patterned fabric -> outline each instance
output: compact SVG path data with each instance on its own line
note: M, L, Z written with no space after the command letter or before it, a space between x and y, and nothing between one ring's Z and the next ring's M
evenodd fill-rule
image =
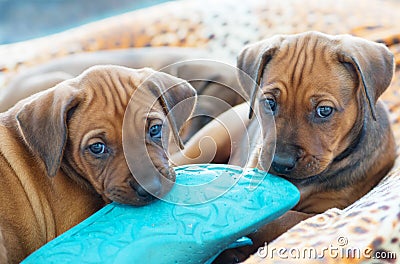
M276 34L289 34L312 30L316 30L330 34L352 33L372 40L383 41L391 45L398 44L400 18L398 14L400 3L393 0L369 0L367 4L364 0L287 0L283 1L275 0L266 1L250 0L246 1L236 0L188 0L184 1L171 2L135 11L89 24L57 34L37 39L9 45L0 46L0 70L4 72L13 72L18 69L38 64L54 58L80 52L133 47L177 46L188 47L204 47L213 55L218 58L224 58L232 62L244 44L251 43Z
M222 59L234 64L236 56L243 46L275 34L286 34L297 33L309 30L316 30L331 34L339 34L348 33L375 41L384 42L395 54L396 64L400 66L400 1L392 0L307 0L271 0L267 1L251 0L246 1L238 0L188 0L184 1L171 2L145 9L135 11L80 27L55 35L11 45L0 46L0 68L3 84L17 72L57 57L79 52L134 47L176 46L204 48L217 59ZM287 254L292 250L308 248L318 255L310 258L306 263L354 263L363 260L376 263L389 262L394 263L400 259L400 172L398 159L395 167L379 185L361 199L343 210L333 208L299 224L271 243L249 259L245 263L259 263L300 262L304 263L304 258L292 258ZM400 88L399 69L397 69L391 86L382 98L387 103L397 143L400 143ZM286 255L265 256L266 250L281 249ZM337 255L329 251L329 247L337 250Z

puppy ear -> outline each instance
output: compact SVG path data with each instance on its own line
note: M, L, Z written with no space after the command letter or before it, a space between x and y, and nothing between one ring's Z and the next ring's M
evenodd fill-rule
M159 72L154 74L149 81L154 84L149 87L158 99L167 117L175 140L180 148L183 149L184 147L183 143L179 135L179 131L185 122L192 114L197 100L196 91L188 82L182 79L174 77L168 74Z
M30 149L42 159L44 163L49 176L55 176L60 166L67 139L67 119L68 113L79 103L78 91L63 83L61 83L53 88L37 95L29 102L22 106L22 109L16 114L16 118L21 135Z
M275 36L265 40L246 46L239 54L237 60L238 76L239 82L242 88L250 100L250 106L249 119L253 117L254 110L253 110L258 89L266 66L271 59L273 55L279 47L280 43L282 40L283 36Z
M355 71L359 82L362 87L362 91L367 101L373 119L376 120L376 113L375 106L377 101L380 96L389 86L394 73L394 56L386 46L356 37L345 35L340 38L341 45L339 47L339 61L351 65L351 70Z

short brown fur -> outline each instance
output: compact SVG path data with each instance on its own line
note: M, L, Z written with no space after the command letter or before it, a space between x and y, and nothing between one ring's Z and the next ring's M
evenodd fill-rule
M195 91L187 82L163 73L157 73L149 69L134 70L116 66L98 66L89 69L76 78L61 83L53 88L32 96L18 103L8 111L0 115L0 133L2 141L0 145L0 231L0 258L3 263L17 263L39 247L85 219L110 201L114 201L138 206L147 204L155 198L144 191L147 187L161 196L170 190L175 175L169 164L162 145L150 139L145 135L149 121L145 111L151 111L153 115L158 115L160 123L170 113L169 120L174 120L175 129L180 129L192 111L195 103ZM129 126L140 131L133 135L144 141L133 143L133 149L137 152L133 159L141 158L146 155L143 149L135 150L135 144L145 145L149 156L148 162L142 162L138 172L146 171L146 186L139 186L128 167L122 146L122 122L129 100L140 84L144 88L134 95L137 99L131 110L142 117ZM183 111L171 113L159 103L160 96L170 109L183 100L187 99ZM87 148L97 142L104 142L107 151L96 156ZM168 89L170 84L176 84L174 88ZM169 183L160 178L169 178Z

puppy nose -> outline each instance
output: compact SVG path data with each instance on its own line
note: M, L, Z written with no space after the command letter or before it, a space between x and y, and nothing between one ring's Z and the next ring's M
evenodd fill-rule
M279 155L275 154L271 165L276 173L285 175L291 172L294 168L296 164L296 158L292 156L288 155Z
M161 183L157 176L157 179L155 179L150 182L146 182L146 183L145 187L139 184L134 181L130 181L129 183L132 189L134 189L140 197L144 198L148 198L150 196L157 196L161 193L162 189Z

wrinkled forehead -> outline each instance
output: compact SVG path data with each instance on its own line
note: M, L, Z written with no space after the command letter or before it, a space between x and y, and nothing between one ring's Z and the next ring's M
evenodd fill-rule
M290 37L286 39L272 57L270 61L265 68L263 76L263 86L278 86L283 87L289 91L293 91L303 93L328 93L340 97L348 96L349 91L355 86L355 80L347 68L339 61L336 49L336 41L327 38L311 36L305 37Z
M115 85L119 83L129 84L133 87L137 87L142 80L147 77L148 73L148 69L133 69L125 67L112 65L97 65L89 68L79 75L76 79L83 84L102 85Z
M145 69L132 69L116 66L97 66L89 69L76 78L71 80L71 84L82 91L85 95L85 100L88 105L94 105L101 104L105 107L114 107L122 113L129 103L130 99L134 96L144 99L152 96L145 81L149 75L149 70Z
M287 71L292 71L296 69L307 67L308 72L312 73L313 70L324 69L328 69L334 67L339 63L338 58L337 49L338 41L324 36L309 34L311 35L301 35L287 36L281 43L275 54L272 56L271 63L279 64L287 68Z

